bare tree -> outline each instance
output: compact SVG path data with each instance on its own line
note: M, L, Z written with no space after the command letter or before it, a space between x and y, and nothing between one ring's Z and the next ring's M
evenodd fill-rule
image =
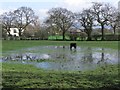
M116 29L118 26L118 12L116 8L114 7L112 7L109 14L108 18L109 22L108 22L112 29L113 29L114 35L116 34Z
M38 16L37 15L34 21L34 25L35 31L36 32L40 30L40 20Z
M40 22L39 17L36 16L36 17L33 24L31 24L27 25L24 31L23 30L23 35L21 36L27 37L36 38L38 36L35 36L38 31L40 31Z
M48 38L48 30L46 25L44 24L42 24L39 30L35 32L35 37L40 39L43 40L47 40Z
M0 16L0 17L2 24L2 33L3 31L5 35L5 32L7 35L7 32L10 37L10 29L13 25L13 22L15 18L15 16L13 12L6 12L4 13Z
M95 18L100 25L101 27L102 39L100 40L104 40L104 31L105 25L107 25L108 20L109 12L111 8L109 4L106 4L94 2L92 8L93 8L93 12L95 16Z
M62 8L52 8L52 9L48 11L49 17L46 21L46 23L51 23L49 24L54 25L58 27L60 31L61 29L62 32L63 40L65 40L65 34L67 30L68 32L68 30L72 25L74 20L74 16L72 12L67 10L68 9Z
M27 7L22 7L18 8L18 9L14 11L15 15L16 15L15 24L19 30L19 35L21 38L22 34L23 29L24 29L30 24L34 22L36 17L34 12L31 8Z
M83 10L80 14L77 14L77 20L84 29L84 31L87 35L88 36L87 40L91 40L92 39L91 34L94 23L94 17L92 12L91 9L85 9L87 10Z
M26 38L33 38L34 37L35 29L33 25L28 25L24 31L23 30L23 35L21 36L24 36Z
M120 8L118 11L118 28L119 32L117 33L120 33Z

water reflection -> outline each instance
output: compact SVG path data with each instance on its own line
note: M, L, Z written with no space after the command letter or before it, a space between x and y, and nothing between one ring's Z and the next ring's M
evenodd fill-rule
M102 48L101 57L101 59L96 63L99 64L103 62L105 62L105 58L103 57L105 57L104 52L104 48Z
M23 49L19 51L12 51L4 53L3 54L2 60L5 61L18 61L19 63L30 64L35 65L37 67L46 69L55 70L87 70L96 68L97 66L109 64L117 64L118 62L118 51L116 50L108 49L104 48L100 48L84 47L77 47L77 49L71 50L70 51L69 46L65 46L63 49L63 46L42 46L38 47L30 48Z
M92 55L93 55L92 50L92 48L91 47L87 47L85 51L86 51L88 52L83 52L82 61L85 63L92 63L94 59Z

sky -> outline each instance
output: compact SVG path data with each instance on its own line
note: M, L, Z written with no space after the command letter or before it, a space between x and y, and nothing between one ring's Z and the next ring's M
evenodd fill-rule
M51 9L52 8L58 7L67 8L67 9L72 11L73 12L79 12L84 8L88 8L90 7L92 2L96 2L96 0L29 0L31 1L27 0L3 0L5 1L1 0L0 3L0 14L4 13L5 12L16 10L18 8L22 6L26 6L32 8L34 10L36 15L38 15L41 21L45 21L44 20L47 16L47 11ZM117 8L118 8L118 3L120 0L97 0L97 2L102 2L109 3Z

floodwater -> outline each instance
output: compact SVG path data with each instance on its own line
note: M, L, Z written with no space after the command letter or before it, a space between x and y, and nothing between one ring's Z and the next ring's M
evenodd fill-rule
M2 60L4 62L17 63L30 64L36 66L36 67L51 70L79 70L77 71L89 70L94 69L99 66L104 65L113 64L117 64L118 62L118 50L111 49L105 48L86 47L77 47L75 51L75 49L70 50L69 47L69 46L62 47L64 46L37 46L39 47L35 47L23 49L16 51L18 50L6 52L2 53L2 59L0 61Z

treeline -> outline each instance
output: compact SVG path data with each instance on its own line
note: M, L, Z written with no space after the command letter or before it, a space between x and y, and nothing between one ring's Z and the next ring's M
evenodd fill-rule
M32 9L28 7L21 7L16 10L8 12L3 13L0 17L2 28L2 38L11 37L13 37L10 32L10 28L18 28L19 32L19 37L17 38L27 39L25 38L40 39L48 39L49 36L61 35L63 38L63 40L66 40L65 35L66 37L66 35L70 37L70 40L76 40L76 38L81 37L81 39L84 38L82 39L87 38L84 40L98 40L99 37L99 40L119 40L120 22L120 14L118 10L119 9L117 9L108 3L102 3L94 2L90 8L84 9L82 11L74 13L73 12L68 10L65 8L53 8L48 11L48 17L46 17L44 23L40 25L40 21L38 17ZM96 29L100 28L99 29L99 30Z

